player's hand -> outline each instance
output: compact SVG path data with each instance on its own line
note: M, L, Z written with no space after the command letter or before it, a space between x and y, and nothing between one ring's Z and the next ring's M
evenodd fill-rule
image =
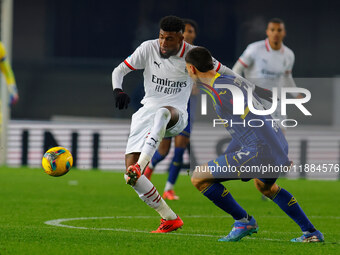
M19 98L17 87L15 84L11 84L13 85L9 85L9 103L10 105L14 105L18 102Z
M114 95L116 103L115 104L116 108L119 108L120 110L125 108L126 110L130 102L130 98L126 93L122 91L122 89L117 88L113 90L114 94Z

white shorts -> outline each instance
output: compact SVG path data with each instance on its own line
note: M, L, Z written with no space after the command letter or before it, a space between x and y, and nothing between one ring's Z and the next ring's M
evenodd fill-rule
M145 141L146 137L150 131L153 125L155 113L160 107L148 107L143 106L136 112L132 116L132 118L130 130L130 134L128 138L127 146L125 154L136 152L141 152ZM170 137L175 136L182 132L185 127L187 126L187 122L188 116L187 112L183 113L182 111L178 110L179 114L179 118L177 123L172 127L166 130L165 137Z

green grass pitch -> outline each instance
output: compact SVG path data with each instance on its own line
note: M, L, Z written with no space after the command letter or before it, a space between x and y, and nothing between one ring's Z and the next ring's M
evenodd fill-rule
M2 167L0 171L0 254L155 254L303 254L339 254L340 248L340 190L338 181L279 180L278 184L293 193L315 226L324 233L326 243L290 243L290 239L301 235L298 226L279 209L277 205L270 201L262 201L259 193L251 182L230 181L224 183L240 204L257 219L260 229L258 233L234 243L225 243L217 242L218 238L225 235L230 231L233 220L202 195L191 185L189 176L181 175L176 186L177 193L180 197L180 201L170 201L169 205L181 216L184 222L184 228L171 234L152 234L147 232L158 228L160 216L141 201L131 187L125 184L121 173L71 170L68 174L62 177L49 177L41 169L15 168ZM161 193L167 176L163 174L155 174L152 181ZM45 224L47 220L82 218L53 223L58 223L69 227L54 226Z

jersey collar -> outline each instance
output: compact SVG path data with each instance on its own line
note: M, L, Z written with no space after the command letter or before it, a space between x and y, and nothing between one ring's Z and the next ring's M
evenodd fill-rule
M273 50L270 45L268 38L266 38L265 41L265 46L267 51L269 52L273 51ZM279 51L282 53L284 52L284 45L283 42Z
M184 40L183 41L180 49L176 55L178 57L182 58L184 55L186 48L186 44Z
M220 76L222 76L218 73L216 73L216 74L212 80L210 82L210 86L213 87L213 85L216 79Z

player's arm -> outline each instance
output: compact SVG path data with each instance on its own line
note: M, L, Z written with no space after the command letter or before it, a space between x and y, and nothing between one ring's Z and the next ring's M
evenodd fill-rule
M242 76L243 76L244 72L247 68L253 64L254 60L255 49L253 45L249 45L236 62L233 67L232 70L236 73Z
M251 85L253 90L259 97L264 99L270 102L272 102L272 91L262 88L254 84L247 80L243 77L237 73L225 66L213 58L214 62L218 62L217 67L215 63L215 70L219 73L223 75L231 75L236 77L241 80L245 80L247 84Z
M10 98L10 104L15 104L18 100L19 99L18 92L14 75L13 71L7 59L6 58L6 52L3 44L0 41L0 69L4 76L8 87Z
M239 77L243 79L241 76L234 72L229 68L224 65L220 62L214 58L213 57L213 62L215 71L222 75L229 75Z
M234 65L232 69L233 71L234 72L240 75L243 75L244 74L244 70L248 67L246 67L238 60Z
M292 70L294 65L295 57L293 52L290 61L290 63L283 76L282 75L281 84L282 82L281 86L284 87L296 87L296 84L294 80L292 74ZM290 93L296 98L303 98L303 96L301 94L297 93Z
M116 103L116 108L122 109L127 108L130 101L130 97L123 91L122 86L124 76L130 72L139 69L144 69L146 61L146 43L143 43L135 50L133 54L126 59L115 68L112 73L112 83L114 95Z

